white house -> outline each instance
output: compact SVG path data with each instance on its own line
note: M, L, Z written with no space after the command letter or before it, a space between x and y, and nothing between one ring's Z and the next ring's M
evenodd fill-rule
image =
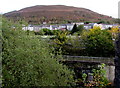
M58 25L51 25L51 29L49 30L58 30Z
M67 25L66 24L62 24L58 26L58 29L66 29L67 27Z
M67 24L67 30L71 31L73 28L74 24Z
M107 29L113 27L113 25L109 24L102 24L102 29Z
M39 32L42 28L42 26L33 26L33 30L36 32Z
M27 27L25 26L21 29L24 30L27 31L25 30L33 31L34 30L32 25L28 25Z
M72 23L73 25L76 24L77 26L82 25L84 25L84 22L78 22L76 23Z
M89 24L84 25L84 28L88 30L89 29L91 29L95 27L96 26L97 27L101 27L99 28L104 29L104 25L102 24L93 23L89 23Z
M42 25L42 29L47 28L45 29L50 29L50 25Z

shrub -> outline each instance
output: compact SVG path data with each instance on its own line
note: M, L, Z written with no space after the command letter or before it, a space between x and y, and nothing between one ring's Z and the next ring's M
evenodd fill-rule
M81 54L81 56L85 55L84 49L84 45L82 44L80 36L70 36L72 37L69 36L68 40L64 46L63 47L63 48L65 52L64 54L73 55L80 56Z
M84 87L88 88L92 87L92 88L96 87L94 88L109 88L110 87L111 88L112 87L110 82L108 80L105 75L106 75L106 72L104 68L105 66L105 64L101 64L98 68L92 70L93 73L88 73L94 78L90 80L87 79L88 75L89 74L83 73L82 75L82 79L84 80L82 80L84 84Z
M80 25L76 28L79 30L78 33L81 34L84 29L85 31L84 25Z
M46 41L42 40L43 39L38 39L33 35L32 34L28 35L24 31L20 30L15 30L10 27L13 25L5 20L3 20L3 25L2 29L3 33L3 48L2 57L3 55L2 63L3 69L2 67L3 75L2 79L3 85L3 87L11 87L30 86L69 86L73 84L73 72L69 70L68 69L67 67L60 64L51 52L52 51Z
M106 30L102 30L98 27L94 27L96 28L90 29L90 31L86 32L84 32L81 38L82 38L82 42L84 43L86 49L87 55L92 56L114 56L114 43L113 42L111 33L110 33Z
M118 33L120 33L119 27L117 26L113 27L108 31L112 34L112 38L114 39L117 39L118 35Z
M36 36L37 35L44 35L46 33L42 30L38 31L40 32L34 32Z
M59 31L58 33L57 31L54 42L59 45L64 45L67 41L67 36L68 32L66 31Z
M44 32L44 35L53 35L52 31L49 29L43 28L45 29L42 29L40 30Z

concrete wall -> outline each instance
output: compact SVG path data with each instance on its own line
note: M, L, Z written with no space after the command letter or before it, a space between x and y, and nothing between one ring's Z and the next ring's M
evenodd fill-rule
M115 73L114 59L114 58L99 57L95 57L81 56L64 56L64 58L67 62L68 61L84 64L87 64L88 66L92 64L93 66L97 66L98 64L98 66L102 63L106 64L105 65L105 68L104 68L106 71L106 76L109 81L113 83L114 83Z
M106 65L108 66L105 66L106 74L106 76L110 82L114 83L115 73L115 66L110 65Z

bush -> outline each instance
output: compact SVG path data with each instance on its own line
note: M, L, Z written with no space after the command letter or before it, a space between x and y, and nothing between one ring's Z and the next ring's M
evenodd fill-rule
M44 35L46 33L42 30L38 31L40 32L34 32L36 36L37 35Z
M80 25L76 28L79 30L78 33L81 34L84 29L85 31L84 25Z
M41 39L37 39L34 35L30 34L31 35L26 35L27 33L21 30L17 30L10 27L13 25L5 20L3 20L3 25L2 29L3 33L3 48L2 57L3 55L2 63L3 69L2 67L3 75L2 79L3 85L3 87L8 87L8 88L12 87L29 86L69 86L73 84L74 83L73 76L73 72L69 71L67 67L60 64L51 52L52 51L46 41L45 41Z
M110 33L106 30L102 30L98 27L94 27L96 28L92 29L88 32L84 32L81 38L82 38L82 42L84 43L86 50L87 55L90 56L106 56L107 57L114 56L114 43L113 42L111 33Z
M82 79L84 79L82 81L84 83L84 87L86 87L86 88L91 88L92 87L92 88L111 88L112 86L111 83L108 81L108 79L106 78L105 74L106 75L106 72L104 68L105 67L105 64L101 64L98 68L92 70L92 73L88 73L88 74L84 73L82 74ZM89 75L91 75L94 78L90 80L90 79L88 80ZM88 75L88 74L90 74Z
M54 42L59 45L64 45L67 41L67 36L68 32L66 31L59 31L61 32L57 32L55 38Z
M81 56L85 55L84 49L84 45L82 44L80 36L72 36L70 37L69 37L67 42L66 43L63 47L63 48L65 52L64 54L72 55Z
M53 35L52 31L49 29L43 28L45 29L42 29L40 30L44 32L44 35Z

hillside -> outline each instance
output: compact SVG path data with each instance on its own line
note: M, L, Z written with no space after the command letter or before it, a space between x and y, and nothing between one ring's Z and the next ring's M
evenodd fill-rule
M95 22L102 21L111 22L113 21L113 17L112 19L111 17L100 14L99 14L88 9L75 7L70 6L58 5L38 5L36 6L28 7L20 10L7 13L4 14L4 16L6 16L8 18L12 19L16 21L17 20L25 20L30 24L41 24L42 22L53 23L60 23L73 22L82 21L80 22L89 21Z

